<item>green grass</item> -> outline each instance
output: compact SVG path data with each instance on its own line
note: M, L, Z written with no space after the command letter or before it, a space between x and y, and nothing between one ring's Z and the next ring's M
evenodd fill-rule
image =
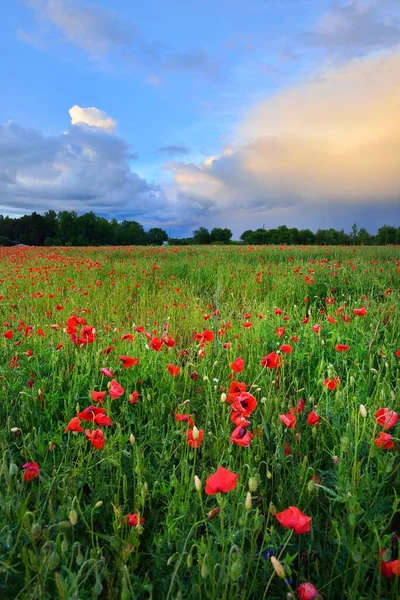
M0 598L5 599L223 599L281 599L304 582L313 582L324 599L396 599L400 592L399 577L387 578L380 574L380 551L386 547L386 562L399 557L399 424L389 430L396 447L384 451L373 443L382 429L374 415L379 408L399 409L400 383L399 248L231 247L131 248L0 248L0 309L3 333L12 329L13 339L0 336ZM114 425L102 428L106 438L104 450L95 449L82 433L63 432L71 418L93 403L90 390L106 391L109 379L100 373L102 367L110 368L126 393L114 401L107 392L104 406ZM221 401L221 393L228 391L231 377L246 384L258 401L248 429L255 434L249 448L230 443L233 428L230 405ZM294 505L313 518L310 533L298 535L280 525L274 514ZM67 319L75 312L96 329L96 341L83 347L76 346L65 331ZM237 488L225 494L205 495L206 479L221 465L238 474ZM205 436L199 449L187 445L187 423L175 421L175 413L190 413ZM279 370L262 368L260 359L285 343L293 344ZM166 328L177 345L156 352L136 326L160 338ZM297 417L296 429L286 429L279 418L304 398L305 411ZM40 463L39 477L25 482L23 464L30 461ZM193 332L214 331L215 339L205 345L203 357ZM273 552L285 568L286 582L276 575L268 556ZM139 364L125 370L118 358L118 354L140 358ZM125 516L136 512L146 519L142 527L130 527ZM231 373L230 364L240 355L246 363L241 374ZM341 384L332 392L322 385L325 378L338 376ZM321 422L316 428L306 424L307 414L315 408ZM245 505L250 477L257 480L257 489L251 493L251 507ZM172 378L166 364L180 365L181 373ZM334 351L337 343L350 345L348 353ZM354 316L353 308L367 307L366 316ZM127 397L137 389L140 399L131 405ZM244 328L245 312L251 313L252 328ZM202 492L195 491L194 475L202 480ZM134 343L120 340L125 333L134 333ZM281 339L274 333L279 326L287 329ZM212 519L206 515L216 507L220 512ZM319 335L312 330L314 323L322 325ZM334 305L326 304L325 297L335 297ZM366 418L360 412L360 403L367 408ZM81 422L84 428L93 429L91 422Z

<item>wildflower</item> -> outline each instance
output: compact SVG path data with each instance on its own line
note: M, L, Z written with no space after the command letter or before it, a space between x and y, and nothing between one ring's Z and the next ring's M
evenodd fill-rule
M286 354L290 354L292 351L292 346L289 344L284 344L280 346L280 350L284 353Z
M81 420L77 417L73 417L68 424L64 431L80 432L84 431L80 424Z
M187 441L188 445L192 448L198 448L201 444L203 440L204 435L204 431L202 430L198 430L196 426L193 426L193 429L188 428L187 433Z
M130 403L136 403L138 401L139 397L139 392L135 390L135 391L130 394L128 398Z
M313 331L317 334L319 334L321 329L321 325L317 324L316 324L312 326Z
M171 376L175 376L179 375L181 368L178 366L168 363L167 366L168 370L171 375Z
M97 416L105 414L106 410L105 408L102 408L94 406L90 406L85 409L77 414L78 418L84 421L89 421L94 422Z
M377 438L374 440L375 444L378 448L382 448L382 450L387 450L393 448L395 445L392 437L389 433L380 432Z
M40 468L38 463L36 462L28 462L23 465L24 473L24 480L28 482L35 478L39 477L39 472Z
M119 355L119 359L120 359L124 368L129 368L129 367L138 365L140 359L123 355Z
M394 411L387 408L383 408L378 410L375 414L376 421L378 425L384 426L384 430L386 431L392 427L397 424L398 420L399 420L398 413Z
M367 313L367 311L364 305L362 308L355 308L353 309L353 313L357 316L361 317L366 315Z
M105 437L103 433L100 429L97 429L92 432L89 431L91 430L86 429L85 434L90 443L95 447L95 448L100 450L104 448L105 442Z
M340 383L340 378L337 376L336 376L332 378L326 378L322 384L330 390L335 390L338 386Z
M275 330L275 334L280 338L282 338L285 333L286 330L285 327L280 327Z
M314 412L316 411L311 411L308 416L307 419L307 424L311 426L318 425L319 425L320 419L320 417Z
M296 420L297 420L295 415L291 413L287 413L289 414L280 414L279 416L281 421L288 429L290 428L294 428L296 425Z
M257 402L254 396L248 392L242 392L237 394L234 401L232 405L232 409L240 413L245 417L249 417L254 410L257 406Z
M285 527L289 529L293 529L294 533L299 534L304 534L310 532L310 525L312 518L304 514L301 510L296 507L290 506L289 508L279 513L276 513L275 516L280 523Z
M123 395L125 390L124 389L116 380L112 379L110 383L109 384L109 393L112 399L116 399Z
M367 411L366 407L362 404L360 404L359 408L359 412L362 417L365 418L367 417Z
M182 414L176 413L175 416L175 420L178 421L183 422L187 422L191 428L192 427L194 426L194 422L191 414Z
M334 349L339 352L347 352L350 348L351 347L345 344L337 344Z
M111 378L113 377L113 371L107 368L101 368L100 371L104 376Z
M200 479L196 474L194 477L194 482L195 490L199 493L201 492L202 488L202 484Z
M106 393L105 391L98 391L92 390L91 392L91 396L92 400L99 403L103 403Z
M312 584L308 582L302 584L298 587L296 591L299 596L300 600L313 600L319 596L319 592L318 591L313 584Z
M230 366L233 371L237 373L240 373L243 369L245 365L244 361L242 357L238 357L232 362Z
M206 483L205 493L209 495L213 495L217 493L226 493L234 489L235 489L237 483L238 475L223 467L219 466L216 472L212 475L207 478Z
M127 524L133 527L137 528L138 526L142 526L145 521L145 517L139 517L138 513L133 513L135 514L128 514L126 515L127 519L128 519Z
M240 446L246 447L250 445L253 435L244 428L246 427L237 426L230 436L230 441Z
M274 352L269 353L271 354L264 356L261 361L261 365L267 368L272 369L277 368L281 366L282 360L281 356L280 356Z

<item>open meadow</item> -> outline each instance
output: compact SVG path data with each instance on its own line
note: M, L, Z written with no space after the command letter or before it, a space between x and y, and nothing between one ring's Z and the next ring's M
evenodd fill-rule
M234 245L201 247L0 248L0 599L5 600L174 599L235 600L300 598L394 600L400 596L400 488L398 415L400 404L400 249L396 247L254 247Z

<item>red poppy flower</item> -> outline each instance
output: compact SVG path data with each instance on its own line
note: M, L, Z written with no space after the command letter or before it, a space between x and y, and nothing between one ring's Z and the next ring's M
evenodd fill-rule
M310 318L311 317L307 317L303 319L302 324L307 324L309 322Z
M188 429L187 432L187 441L188 445L192 448L198 448L201 444L203 440L204 435L204 431L202 430L197 430L196 436L194 437L194 430L192 429ZM196 440L195 437L196 437L198 438Z
M105 414L106 410L105 408L102 408L94 406L90 406L85 409L77 414L78 418L84 421L89 421L94 422L96 416L98 415Z
M230 366L233 371L237 373L240 373L243 369L245 365L245 363L242 357L238 357L232 362Z
M213 495L217 493L226 493L234 489L235 489L237 483L238 475L223 467L219 466L216 472L212 475L207 478L206 482L205 493L209 495Z
M400 360L400 349L396 351L396 355L398 359L399 358Z
M316 411L311 411L308 415L307 420L307 424L311 426L318 425L319 425L320 419L320 417L314 412Z
M364 305L362 308L355 308L354 307L353 312L356 316L360 316L361 317L366 315L367 313L367 311Z
M297 407L297 412L300 413L304 410L305 406L305 402L303 398L299 400Z
M382 450L387 450L393 448L395 445L392 437L389 433L380 432L377 438L374 440L375 444L378 448L382 448Z
M242 414L236 411L232 411L231 417L231 421L236 425L236 427L242 426L240 427L246 427L250 425L250 421L245 418Z
M275 516L280 523L286 528L293 529L294 533L299 534L304 534L310 532L310 525L312 518L306 515L299 509L297 507L289 506L289 508L279 513L276 513Z
M267 368L272 369L277 368L281 366L282 360L281 356L275 353L276 352L271 352L270 354L263 357L261 361L261 365Z
M181 414L177 413L176 415L175 413L175 420L177 421L184 422L188 423L190 427L193 427L194 426L194 422L191 414Z
M111 378L113 377L113 371L107 368L101 368L100 371L104 376Z
M109 386L109 393L111 397L111 398L116 399L120 397L124 394L124 389L116 380L112 379Z
M28 482L35 478L39 477L39 472L40 468L38 463L36 462L28 462L23 465L24 473L24 480Z
M92 400L99 403L103 403L106 393L105 391L99 391L91 390L91 396Z
M103 433L100 429L97 429L92 432L86 428L85 433L85 434L90 443L95 447L95 448L100 450L104 448L105 442L105 437Z
M119 355L119 359L120 359L124 368L129 368L129 367L138 365L140 359L123 355Z
M274 315L279 315L283 313L282 309L281 309L277 307L274 310Z
M337 376L333 377L335 378L326 378L322 384L330 390L335 390L338 386L340 383L340 378Z
M289 344L284 344L280 346L280 350L284 353L286 354L290 354L292 351L292 346Z
M13 337L13 331L11 330L8 331L3 333L3 337L5 337L7 339L12 339Z
M104 414L97 414L95 417L94 422L99 426L111 426L113 423L112 419L108 416Z
M230 437L230 442L234 443L240 446L246 447L250 445L253 434L247 431L244 426L237 426L232 433Z
M286 330L285 327L280 327L282 328L278 328L275 330L275 334L280 338L283 337L284 334Z
M129 402L132 403L136 403L138 401L139 397L139 392L137 391L133 391L129 396Z
M342 352L347 352L350 348L351 347L345 344L337 344L334 349L337 351Z
M284 454L285 456L289 456L291 454L291 450L290 446L286 441L284 444Z
M110 346L108 347L102 351L102 355L103 354L107 355L111 353L115 348L114 346Z
M181 371L180 367L169 363L167 365L168 370L171 375L171 376L175 376L179 375L180 371Z
M316 587L312 584L308 582L300 585L296 590L300 600L313 600L319 596L319 593Z
M293 414L290 413L286 414L280 414L279 416L282 423L285 424L287 428L294 428L296 424L296 416Z
M133 342L134 340L134 336L130 333L126 334L123 334L121 337L121 341L129 341Z
M194 341L200 341L203 346L205 342L209 342L214 340L214 335L213 331L209 330L206 330L205 332L199 333L196 332L193 337Z
M77 417L73 417L68 424L64 431L80 432L84 431L80 424L81 420Z
M378 410L375 414L376 421L380 426L384 426L384 430L387 430L396 425L399 419L398 413L394 411L387 408L383 408Z
M161 350L163 343L158 337L153 337L150 341L148 346L158 352Z
M235 399L232 405L232 409L242 414L244 416L248 418L257 406L257 402L254 396L248 392L242 392L236 395Z
M141 526L145 522L145 518L143 517L139 518L138 512L133 514L127 514L126 516L128 519L128 525L129 525L136 528L140 525Z
M312 327L313 331L317 334L319 334L321 329L321 325L317 324L314 324Z
M386 554L386 549L382 547L381 554L381 558L380 569L381 573L384 577L391 578L395 575L400 576L400 558L392 561L385 561L384 558Z
M328 321L333 324L336 324L337 322L336 318L335 320L333 316L329 315L328 317Z

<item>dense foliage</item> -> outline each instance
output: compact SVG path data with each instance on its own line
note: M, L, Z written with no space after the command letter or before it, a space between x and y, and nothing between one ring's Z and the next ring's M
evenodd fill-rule
M312 599L319 592L321 599L394 600L399 597L399 511L398 414L400 387L399 248L337 248L228 246L182 248L168 246L157 248L0 248L0 308L2 328L0 336L0 596L3 600L176 599Z
M62 211L57 214L54 210L49 210L42 215L35 212L31 214L13 218L0 215L0 246L11 246L17 244L36 246L88 246L161 245L168 241L172 245L190 245L229 244L232 238L232 231L228 228L215 227L210 231L203 226L193 231L193 236L189 238L170 238L165 230L156 226L146 232L141 224L136 221L109 219L97 216L92 212L79 215L74 211ZM287 244L296 245L383 245L400 244L400 227L386 225L380 228L376 235L372 235L363 228L359 229L355 223L350 233L333 229L320 229L315 233L308 229L289 228L283 225L269 230L264 228L244 231L240 238L243 243L249 245Z

